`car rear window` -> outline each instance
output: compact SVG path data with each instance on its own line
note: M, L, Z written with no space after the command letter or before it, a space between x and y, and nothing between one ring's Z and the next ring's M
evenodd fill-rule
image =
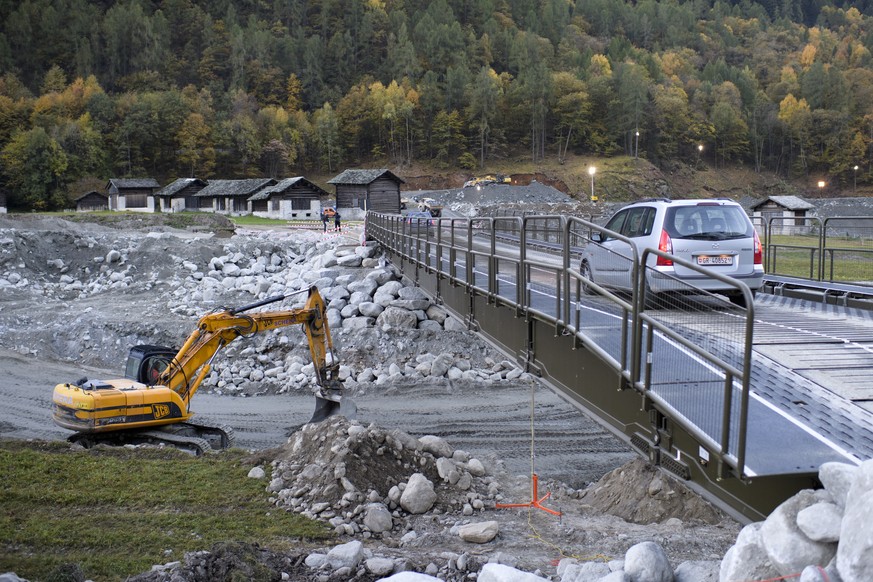
M664 226L671 238L689 238L712 239L738 238L752 236L752 225L742 208L734 205L708 204L701 205L673 207L667 209Z

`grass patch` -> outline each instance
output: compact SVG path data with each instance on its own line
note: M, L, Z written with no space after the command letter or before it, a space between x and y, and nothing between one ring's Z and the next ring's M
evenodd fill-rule
M873 282L873 241L868 238L829 236L824 254L824 279L840 282ZM773 235L767 242L768 272L781 275L817 279L821 265L820 241L817 236L783 235Z
M85 451L71 451L66 443L41 443L0 440L0 481L3 485L0 510L0 572L13 571L25 579L43 580L63 564L79 564L86 577L99 582L119 580L149 570L152 565L181 559L185 552L208 549L219 541L255 542L281 550L303 540L327 539L333 535L325 525L269 505L264 481L247 478L251 465L242 451L230 451L196 458L174 450L156 449L97 448Z
M274 219L252 215L241 215L239 216L229 216L230 220L235 224L244 226L251 225L276 226L285 226L288 224L288 220L282 219ZM313 222L317 222L314 219Z

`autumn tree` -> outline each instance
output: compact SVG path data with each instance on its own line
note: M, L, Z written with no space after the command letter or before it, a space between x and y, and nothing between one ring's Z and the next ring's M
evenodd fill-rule
M33 129L15 134L10 141L0 152L0 159L3 163L3 173L10 188L9 204L13 207L40 210L48 210L67 207L64 195L64 177L69 161L61 146L41 126Z

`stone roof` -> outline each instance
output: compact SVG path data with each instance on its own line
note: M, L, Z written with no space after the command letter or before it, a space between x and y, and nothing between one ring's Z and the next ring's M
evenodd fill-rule
M87 192L74 200L76 202L78 202L89 196L94 195L96 195L108 200L108 196L99 192L95 190L94 190Z
M399 183L405 183L405 181L395 175L387 169L347 169L339 175L329 180L328 183L333 184L343 184L366 185L387 174L389 178L394 180Z
M755 210L770 201L789 210L808 210L813 208L816 206L796 196L787 195L785 196L771 196L751 206L751 210Z
M161 188L159 184L154 178L114 178L109 180L109 184L114 185L118 190L125 189Z
M197 178L178 178L155 193L158 196L173 196L188 186L193 183L199 183L205 186L209 183L205 181Z
M275 185L276 181L270 178L260 178L256 179L226 180L210 180L207 186L202 190L193 195L197 197L235 197L242 196L249 197L265 187Z
M322 188L303 177L285 178L272 186L266 187L257 192L248 199L251 201L265 200L276 194L284 194L296 184L306 185L315 191L319 196L328 195Z
M869 197L846 197L844 198L828 198L817 200L814 214L822 218L841 217L864 218L869 217L873 217L873 198Z

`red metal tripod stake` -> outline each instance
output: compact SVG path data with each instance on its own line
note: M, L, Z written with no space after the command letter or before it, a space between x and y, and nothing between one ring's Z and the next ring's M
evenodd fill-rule
M496 508L507 508L530 507L534 507L555 515L560 516L561 512L541 506L541 503L550 497L551 491L541 498L538 498L538 477L536 473L532 473L532 501L525 503L506 504L498 503L494 504Z

